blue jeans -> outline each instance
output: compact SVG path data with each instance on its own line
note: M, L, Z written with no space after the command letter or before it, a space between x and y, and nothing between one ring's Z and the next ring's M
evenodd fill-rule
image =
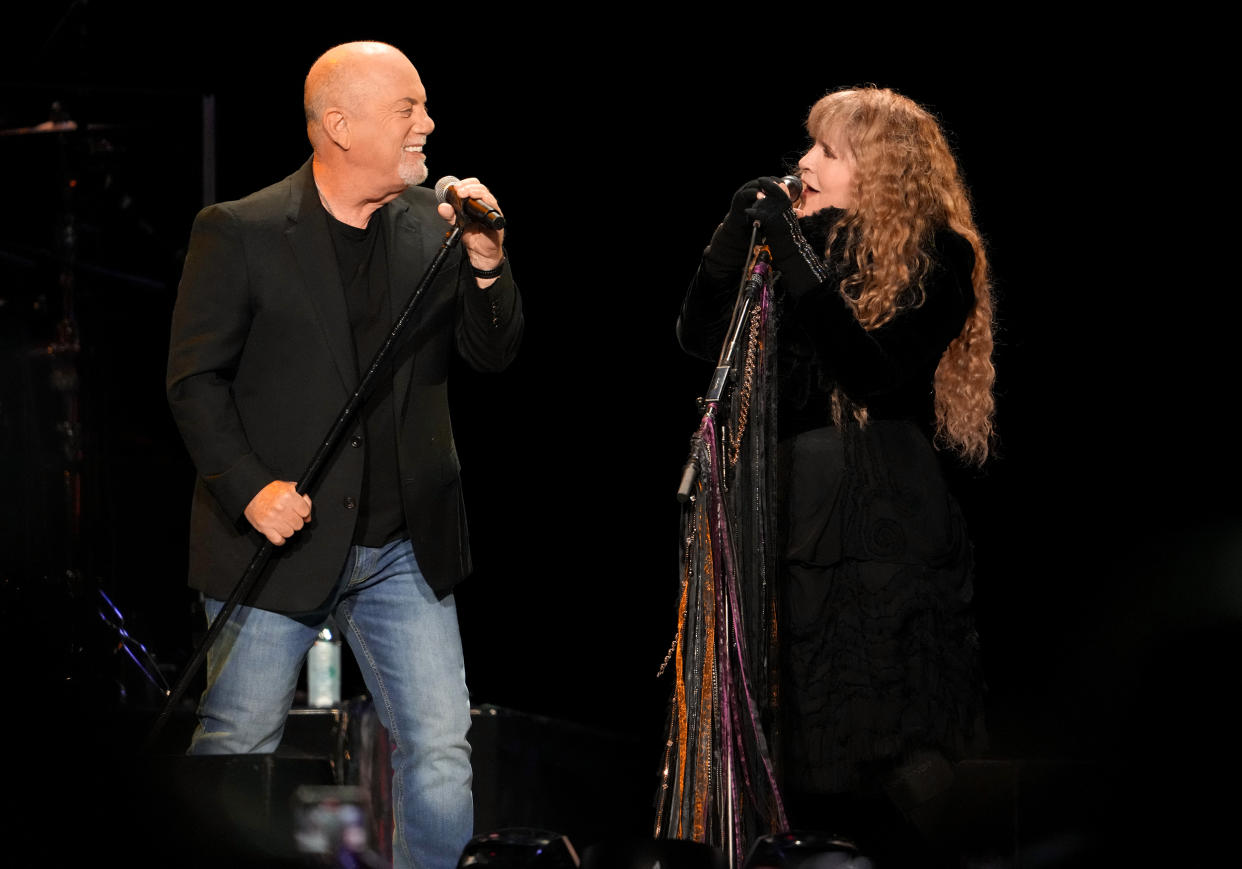
M470 723L469 699L454 598L437 599L421 574L408 539L377 548L351 547L334 607L329 610L352 649L380 720L387 729L393 748L394 867L405 869L453 869L473 831L472 773L467 733ZM192 754L273 753L280 743L304 660L321 627L263 610L239 605L207 653L207 686L198 709L199 722L188 753ZM214 619L223 607L222 601L206 600L208 619Z

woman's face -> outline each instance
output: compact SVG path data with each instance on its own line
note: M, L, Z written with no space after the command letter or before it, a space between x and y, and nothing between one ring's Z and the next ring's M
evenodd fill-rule
M838 131L833 130L823 134L802 157L798 162L799 172L803 185L802 196L794 208L798 216L809 215L828 207L847 209L853 205L853 178L854 160Z

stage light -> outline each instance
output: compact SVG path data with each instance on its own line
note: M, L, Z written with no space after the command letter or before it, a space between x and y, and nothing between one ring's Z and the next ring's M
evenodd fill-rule
M594 843L583 851L581 869L728 869L728 861L719 849L704 843L678 839L628 838L610 840Z
M475 836L465 846L457 864L457 869L472 867L492 869L577 869L579 862L578 854L567 837L558 833L536 828L512 827Z
M765 835L755 840L742 869L873 869L872 861L860 853L858 846L850 839L832 833L794 830Z

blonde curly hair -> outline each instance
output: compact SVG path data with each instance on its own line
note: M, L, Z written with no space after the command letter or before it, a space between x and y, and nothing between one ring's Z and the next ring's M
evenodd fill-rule
M806 126L809 134L820 141L838 137L853 157L853 203L827 243L844 234L847 260L865 265L843 280L840 289L853 306L860 323L869 331L885 323L903 307L917 306L923 302L921 282L929 264L927 248L936 229L946 226L969 241L976 257L971 277L975 296L974 312L940 359L934 378L937 441L951 447L967 461L981 466L991 451L994 418L993 305L985 248L973 220L970 199L949 146L936 119L913 101L891 90L869 87L844 89L824 95L810 110Z

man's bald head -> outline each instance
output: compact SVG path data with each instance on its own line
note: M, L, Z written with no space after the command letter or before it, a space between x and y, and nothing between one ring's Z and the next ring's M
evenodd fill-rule
M304 109L309 130L314 140L314 128L327 109L334 106L355 110L368 91L372 89L377 71L396 64L413 66L401 51L386 43L365 41L347 43L333 47L320 56L311 67L304 84Z
M415 67L399 49L381 42L351 42L331 48L316 60L306 78L304 96L308 136L315 153L315 176L322 193L325 188L345 191L371 204L388 201L404 189L421 183L428 177L423 148L435 125L426 110L426 92Z

